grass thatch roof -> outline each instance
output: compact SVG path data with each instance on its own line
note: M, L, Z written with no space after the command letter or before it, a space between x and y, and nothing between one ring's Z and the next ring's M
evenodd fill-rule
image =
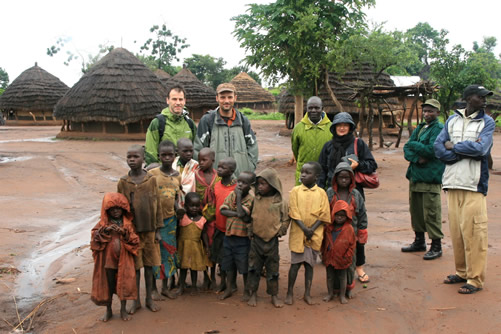
M164 86L167 86L169 81L172 77L172 76L163 70L161 69L156 69L154 72L154 73Z
M237 93L237 103L271 103L275 102L275 97L269 92L263 88L251 77L245 72L241 72L230 81L236 87Z
M136 122L142 119L151 119L165 107L167 91L155 74L130 52L122 48L115 48L91 68L61 99L54 109L54 113L57 118L79 122L100 121L119 122L123 124Z
M216 92L212 88L208 87L201 82L188 68L185 67L169 80L167 86L169 87L177 83L182 85L186 92L186 106L188 110L202 108L206 108L210 109L215 108L218 104L216 101Z
M46 111L51 112L60 98L68 91L69 87L57 78L40 67L35 62L35 65L21 73L6 89L0 97L0 109L6 110L25 111Z

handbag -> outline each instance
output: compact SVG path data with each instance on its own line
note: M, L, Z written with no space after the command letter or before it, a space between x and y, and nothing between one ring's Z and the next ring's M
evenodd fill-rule
M353 171L355 172L355 182L362 185L362 187L367 188L374 189L379 187L379 178L377 172L374 172L370 174L365 174L361 172L357 171ZM354 145L354 149L355 155L359 156L358 155L357 150L358 138L355 138Z

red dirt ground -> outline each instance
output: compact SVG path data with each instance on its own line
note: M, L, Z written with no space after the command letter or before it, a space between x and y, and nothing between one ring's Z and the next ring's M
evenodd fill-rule
M484 290L471 296L457 294L458 287L441 284L444 277L453 272L453 257L448 228L446 199L442 196L444 228L444 254L442 258L429 262L422 260L423 253L403 254L399 249L413 239L408 210L408 184L405 178L406 163L401 148L375 149L374 154L379 165L381 188L366 192L369 221L369 236L366 271L371 278L366 289L357 283L354 299L344 306L337 301L326 303L321 300L326 292L324 267L320 264L315 267L312 294L316 305L308 306L299 298L304 290L303 270L299 274L295 289L296 300L294 305L273 309L265 292L265 281L261 281L257 308L252 308L240 301L242 283L239 279L239 292L229 299L220 302L215 293L202 293L197 296L186 294L177 299L158 302L162 310L155 313L142 309L127 323L117 317L119 306L118 299L114 304L114 317L108 324L96 320L104 313L104 308L95 306L89 299L92 260L88 244L91 227L96 223L104 191L115 191L118 178L126 173L125 152L131 141L101 141L53 140L60 127L4 127L0 129L0 209L2 219L0 225L0 332L8 332L33 311L35 316L28 318L23 327L34 333L180 333L309 333L324 330L334 330L349 333L500 333L501 287L497 278L501 275L501 229L499 225L501 180L498 172L491 173L488 201L489 227L488 273ZM291 157L289 137L279 137L278 133L283 127L283 121L252 121L259 143L261 161L258 170L271 166L278 170L285 190L294 186L294 167L286 164ZM280 298L285 296L289 255L286 236L281 244ZM501 169L501 137L496 133L493 151L494 165ZM67 279L67 284L57 284L57 279ZM388 135L384 141L396 141Z

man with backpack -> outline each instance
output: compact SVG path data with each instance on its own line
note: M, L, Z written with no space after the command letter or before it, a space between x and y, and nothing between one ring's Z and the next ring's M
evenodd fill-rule
M145 154L145 160L147 167L153 167L159 163L158 154L158 146L161 141L166 140L171 140L175 145L180 138L188 138L193 142L196 137L196 127L192 119L188 118L188 113L184 108L186 101L185 97L186 95L184 88L178 84L170 88L166 100L168 107L162 110L160 114L155 117L151 122L146 133Z
M230 83L221 83L216 90L216 99L219 104L219 107L206 113L200 120L197 132L197 139L194 143L195 155L198 156L198 152L205 147L209 147L215 151L215 157L214 168L217 168L219 161L226 157L232 157L237 161L237 166L234 173L236 177L243 171L247 171L254 172L258 161L258 147L255 134L247 117L233 107L237 97L235 86Z

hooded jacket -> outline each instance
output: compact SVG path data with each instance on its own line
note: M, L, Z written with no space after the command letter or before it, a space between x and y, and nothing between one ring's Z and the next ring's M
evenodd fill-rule
M254 199L253 209L251 214L252 222L248 227L250 232L267 242L277 236L282 236L286 234L289 223L288 209L286 201L284 201L282 193L282 185L276 170L272 168L266 168L257 175L257 178L262 178L277 192L271 197L263 196L257 192Z
M335 168L331 162L332 151L334 148L332 139L323 146L323 147L318 161L322 167L322 171L318 178L317 183L320 187L326 189L331 185ZM373 156L365 142L360 137L357 142L357 149L359 164L356 170L365 174L370 174L376 171L378 166ZM334 118L330 130L331 134L334 136L336 129L336 124L343 123L349 123L352 134L355 129L355 125L350 114L346 112L340 112ZM346 150L345 154L347 155L354 154L354 141Z
M480 110L477 115L466 123L465 109L460 110L456 110L454 115L449 117L434 144L435 155L446 164L442 180L442 189L459 189L477 192L487 195L489 174L488 167L488 159L493 143L493 134L495 127L495 122L491 117L485 114L484 110ZM451 141L454 145L453 150L447 150L443 144L447 141Z
M322 113L322 118L318 124L313 124L310 120L307 113L302 119L294 128L291 138L291 144L293 153L296 160L296 185L300 184L299 178L301 169L306 162L313 161L318 161L322 149L325 144L332 139L332 134L330 131L331 122L325 113Z
M347 202L351 209L352 220L351 221L354 231L357 236L358 242L364 244L367 242L368 236L367 230L368 222L364 198L356 188L355 177L350 165L345 162L340 162L334 172L334 176L338 174L342 171L347 171L350 173L351 181L349 188L350 195ZM327 195L330 203L331 211L331 221L333 221L334 217L333 207L339 199L338 192L338 186L336 182L336 178L334 177L331 186L327 191Z
M100 220L92 230L90 246L94 261L94 268L92 282L91 300L97 305L109 305L111 302L105 266L106 248L111 240L111 235L105 232L105 228L112 224L109 220L107 210L113 207L121 207L124 211L123 218L123 227L126 231L125 235L120 236L120 254L118 267L116 289L114 289L120 300L133 300L137 299L136 277L134 260L133 256L137 255L139 244L139 238L135 232L132 223L132 218L127 198L123 195L118 193L106 193L103 199Z
M415 183L442 184L442 177L445 167L444 163L435 156L434 143L437 137L443 128L443 125L436 119L427 126L426 122L419 124L403 148L405 159L410 162L407 171L406 176L411 182ZM420 157L428 160L422 164L418 163Z

